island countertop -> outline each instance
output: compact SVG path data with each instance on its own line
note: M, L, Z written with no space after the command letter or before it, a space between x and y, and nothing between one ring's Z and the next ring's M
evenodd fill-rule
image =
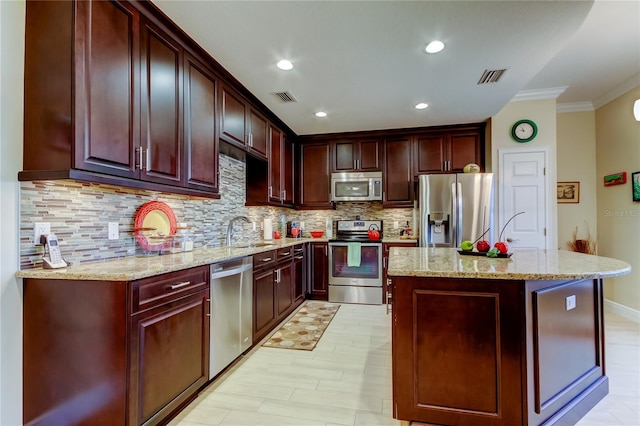
M610 258L560 250L516 249L510 258L492 258L481 256L461 255L456 248L394 247L390 250L387 276L399 276L502 279L507 280L553 280L603 278L625 275L631 271L630 265L626 262Z

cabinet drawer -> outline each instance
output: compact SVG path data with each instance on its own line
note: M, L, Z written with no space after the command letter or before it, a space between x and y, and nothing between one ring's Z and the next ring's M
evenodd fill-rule
M253 266L254 270L262 268L266 266L273 265L276 260L276 251L274 250L264 252L253 255Z
M208 287L209 283L209 266L202 266L182 271L156 276L132 282L132 299L131 312L136 313L157 306L164 304Z
M305 257L305 246L302 244L293 247L293 255L294 259L298 260L306 258Z
M294 247L290 245L290 247L281 248L277 250L276 260L279 262L283 260L290 259L291 259L294 251Z

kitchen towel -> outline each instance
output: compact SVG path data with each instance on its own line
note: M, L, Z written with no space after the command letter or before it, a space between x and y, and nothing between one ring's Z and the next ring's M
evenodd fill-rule
M263 224L263 239L266 240L271 240L273 239L272 220L269 218L265 218Z
M360 267L361 261L361 243L347 243L347 267Z

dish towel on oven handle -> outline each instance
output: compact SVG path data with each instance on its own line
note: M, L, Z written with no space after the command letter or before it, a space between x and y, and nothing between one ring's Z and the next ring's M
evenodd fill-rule
M347 243L347 267L360 267L361 261L361 243Z

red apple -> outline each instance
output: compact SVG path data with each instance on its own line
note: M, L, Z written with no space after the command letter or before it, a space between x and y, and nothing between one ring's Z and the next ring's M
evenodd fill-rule
M507 254L508 250L508 247L506 243L502 242L498 242L494 244L494 247L498 249L501 254Z
M484 240L481 240L476 243L476 249L480 252L485 252L489 251L490 247L490 245L488 241Z

